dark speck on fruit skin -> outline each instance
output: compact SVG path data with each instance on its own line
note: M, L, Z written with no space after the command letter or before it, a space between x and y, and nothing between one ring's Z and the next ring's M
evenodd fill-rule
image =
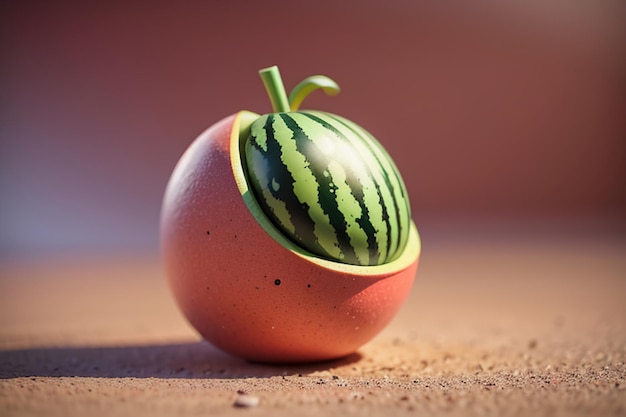
M280 279L276 279L274 282L275 285L278 286L281 284L281 280Z

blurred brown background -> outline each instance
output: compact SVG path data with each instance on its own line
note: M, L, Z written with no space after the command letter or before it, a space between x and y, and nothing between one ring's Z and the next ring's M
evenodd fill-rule
M293 1L109 1L1 2L0 11L1 56L0 253L6 255L136 251L155 252L158 247L158 215L165 185L180 154L198 134L218 119L242 109L268 113L271 108L256 70L277 63L288 89L307 76L320 72L335 79L344 91L337 97L312 94L303 106L342 114L370 130L390 150L408 185L415 219L425 239L452 225L548 222L600 220L623 232L626 203L625 183L626 175L626 45L624 9L616 1L547 1L532 5L523 1L445 5L404 0L335 2L324 0L308 3Z

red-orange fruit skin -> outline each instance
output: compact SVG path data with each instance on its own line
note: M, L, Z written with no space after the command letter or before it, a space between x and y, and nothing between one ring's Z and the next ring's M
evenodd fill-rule
M381 331L391 320L407 297L416 275L419 253L399 270L371 274L366 267L344 270L340 264L336 268L322 265L282 245L263 229L245 203L234 172L238 165L233 163L231 142L237 135L232 133L238 113L223 119L202 133L185 152L176 166L166 189L161 214L161 241L164 266L173 295L185 316L202 337L220 349L252 361L271 362L305 362L332 359L351 354Z

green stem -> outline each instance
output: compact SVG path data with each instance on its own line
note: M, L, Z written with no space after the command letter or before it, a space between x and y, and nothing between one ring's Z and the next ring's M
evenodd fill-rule
M292 111L297 111L299 108L303 100L313 91L320 88L328 95L335 95L339 93L340 89L337 83L328 77L321 75L315 75L307 78L294 87L289 96L289 103Z
M259 72L268 95L272 104L273 112L287 112L291 111L289 102L279 70L277 66L273 66L260 70Z

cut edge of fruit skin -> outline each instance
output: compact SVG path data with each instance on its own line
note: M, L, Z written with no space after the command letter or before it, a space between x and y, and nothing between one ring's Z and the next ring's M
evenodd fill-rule
M233 173L237 186L248 209L259 225L276 241L294 254L311 262L329 269L355 275L376 277L391 274L406 269L415 263L421 254L421 240L415 224L411 221L408 241L403 252L392 261L384 264L372 266L366 266L346 264L321 258L304 250L283 235L271 222L267 217L253 195L246 180L245 165L242 161L243 148L253 122L258 119L260 115L243 109L235 115L230 135L230 156Z

